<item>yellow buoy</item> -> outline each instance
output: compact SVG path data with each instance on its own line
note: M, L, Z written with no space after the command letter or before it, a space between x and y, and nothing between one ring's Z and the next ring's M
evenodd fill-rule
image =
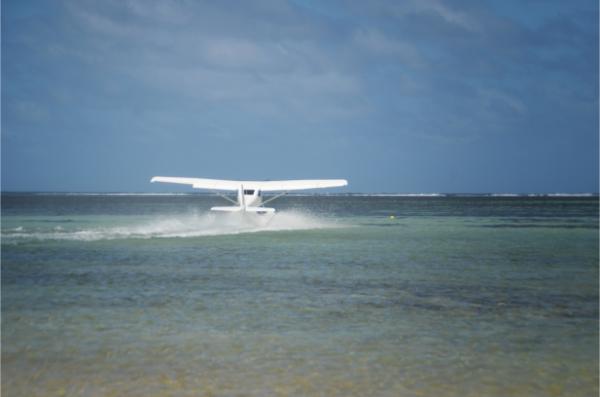
M395 216L394 215L390 215L389 219L390 218L391 219L395 219Z

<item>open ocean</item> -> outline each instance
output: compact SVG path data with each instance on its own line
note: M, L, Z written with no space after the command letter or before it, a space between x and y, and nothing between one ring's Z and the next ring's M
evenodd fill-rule
M533 396L598 396L598 300L599 260L598 197L509 197L287 196L272 202L279 211L274 217L208 213L212 205L228 205L222 199L202 194L158 195L6 194L2 194L2 396Z

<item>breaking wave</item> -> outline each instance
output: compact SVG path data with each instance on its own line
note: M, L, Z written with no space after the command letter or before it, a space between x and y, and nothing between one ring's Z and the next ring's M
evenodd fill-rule
M29 228L21 226L15 228L3 230L2 235L3 242L7 243L28 240L68 240L89 241L123 239L178 238L225 235L274 231L286 231L330 228L338 226L334 221L320 218L304 213L288 211L264 215L232 213L215 213L193 214L185 216L159 216L155 220L135 223L130 225L103 227L91 227L87 224L85 228L65 228L61 226L57 226L50 229Z

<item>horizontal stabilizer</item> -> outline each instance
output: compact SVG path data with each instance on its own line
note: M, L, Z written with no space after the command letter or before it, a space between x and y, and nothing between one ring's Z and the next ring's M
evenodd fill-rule
M245 210L249 212L264 213L274 213L275 211L275 209L274 208L262 207L246 207Z
M252 207L230 206L218 206L210 208L212 211L231 212L238 212L242 211L260 213L275 213L275 208L259 207Z
M243 208L240 206L217 206L210 209L213 211L233 212L238 212L242 210Z

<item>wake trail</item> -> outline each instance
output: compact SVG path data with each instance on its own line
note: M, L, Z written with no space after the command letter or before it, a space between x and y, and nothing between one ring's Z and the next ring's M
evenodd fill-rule
M105 227L88 225L84 228L67 229L59 225L51 229L41 230L35 228L30 230L21 226L15 228L2 231L2 237L5 242L29 240L62 240L89 241L127 239L173 238L185 238L207 236L229 235L273 231L287 231L332 228L338 226L336 222L297 211L284 211L269 215L246 214L236 213L219 214L211 213L195 214L172 216L159 216L154 220L124 225Z

